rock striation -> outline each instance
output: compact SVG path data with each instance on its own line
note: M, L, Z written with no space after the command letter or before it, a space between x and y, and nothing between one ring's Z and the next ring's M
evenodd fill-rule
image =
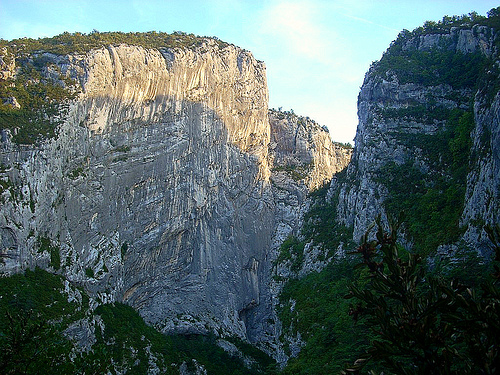
M55 137L33 145L18 145L11 140L16 128L2 130L0 178L2 182L0 215L1 253L0 271L4 276L37 266L62 274L71 282L81 285L93 296L95 304L122 301L136 308L146 321L164 332L204 333L212 330L220 335L236 335L254 342L274 341L275 324L265 318L274 316L269 280L272 261L283 238L299 225L309 191L329 181L333 174L346 166L351 152L331 142L328 132L317 125L294 116L281 118L272 111L269 116L265 66L248 52L232 45L220 45L213 39L205 38L194 48L152 48L123 44L97 48L85 53L56 54L41 51L21 59L2 51L2 79L13 79L9 72L16 71L6 61L14 61L19 67L37 58L46 62L41 75L62 82L73 80L76 97L67 101L67 110L59 115L61 122ZM308 167L293 179L287 168L294 164Z

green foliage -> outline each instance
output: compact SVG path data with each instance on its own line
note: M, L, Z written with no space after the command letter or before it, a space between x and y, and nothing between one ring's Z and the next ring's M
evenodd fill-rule
M29 205L30 207L31 212L34 213L35 211L35 200L34 202L33 198L30 197Z
M445 34L450 32L452 28L463 29L471 29L474 25L491 27L496 31L500 30L500 14L499 7L489 10L487 17L481 16L475 12L472 12L467 15L457 16L444 16L442 20L437 22L433 21L426 21L423 26L417 28L412 31L404 30L399 34L397 39L392 43L388 51L400 50L402 46L406 42L412 38L418 37L422 35L437 34Z
M255 363L249 368L243 365L241 359L232 356L227 353L216 344L216 337L213 335L191 335L189 336L168 336L169 341L173 346L175 351L181 354L181 359L187 360L195 358L197 362L203 365L209 374L242 374L274 374L276 365L274 361L268 356L254 348L251 351L247 345L242 345L239 340L230 340L244 353L252 353L252 358L261 360Z
M458 52L436 48L429 51L414 50L393 50L383 55L382 59L375 66L374 72L382 76L389 70L396 74L400 84L413 83L429 86L444 84L450 84L454 89L474 88L482 71L486 68L488 61L482 54L478 53L465 54Z
M31 310L40 314L40 318L44 320L58 319L68 317L80 308L75 302L68 302L66 296L60 293L63 288L62 277L51 274L38 268L33 271L28 269L24 274L18 274L8 277L0 278L0 282L2 286L1 311L3 317L8 310L13 314L27 312Z
M335 252L339 246L349 247L355 243L352 240L352 228L349 228L337 221L336 212L336 203L338 198L334 197L333 199L328 200L326 196L328 189L328 185L310 194L314 201L309 210L304 216L304 223L301 230L301 234L306 243L312 240L315 245L322 247L326 258L335 255Z
M482 99L481 105L485 107L489 107L500 90L500 81L498 78L500 75L500 67L497 63L493 63L488 66L488 69L485 69L479 79L478 84L478 92L480 93L480 97L477 99ZM500 40L498 41L499 45L500 45Z
M289 260L292 262L290 267L293 272L298 272L302 266L303 261L304 257L304 251L305 243L298 240L294 235L289 235L285 240L280 247L280 251L275 263L282 263Z
M433 124L437 121L446 121L450 115L451 110L447 108L439 106L426 106L417 102L418 103L410 103L407 107L397 108L383 108L378 111L384 119L400 119L417 121L417 122L425 124Z
M0 129L11 129L13 136L13 141L20 144L34 144L56 135L57 127L61 124L67 109L67 100L74 98L77 91L77 84L62 76L57 79L51 77L45 72L49 68L57 72L60 70L47 53L58 54L85 53L93 49L112 45L125 44L142 46L146 48L193 48L203 43L203 38L190 34L176 32L172 34L160 33L154 31L145 33L132 33L112 32L100 33L95 31L87 35L80 33L64 33L54 37L37 39L23 38L10 41L1 41L0 46L6 46L8 53L5 60L14 55L19 68L14 80L0 80ZM221 49L228 45L216 38L212 38ZM21 108L6 103L14 98ZM125 147L118 152L126 152L130 149ZM116 161L123 160L124 156Z
M16 143L25 144L33 144L46 138L54 137L57 128L66 110L65 101L74 97L74 93L69 86L50 78L42 77L41 72L45 66L36 65L28 61L23 64L14 81L6 80L0 80L0 129L10 129L14 132L13 139ZM15 98L21 108L16 108L9 104L2 104L7 98Z
M124 145L117 147L113 150L116 152L123 152L121 153L129 152L131 150L131 146L127 145Z
M495 369L498 324L493 317L498 314L497 290L479 286L485 279L485 270L490 266L469 249L460 249L448 258L435 255L432 269L425 269L418 255L408 253L396 243L396 230L391 236L380 232L374 243L366 240L358 252L365 254L365 267L348 270L349 260L329 264L323 271L287 281L280 295L279 313L285 336L294 336L299 333L306 343L296 358L292 358L284 370L285 374L338 374L346 360L357 363L350 369L390 373L493 373ZM449 109L431 98L425 104L409 100L404 108L384 108L378 111L381 118L415 122L441 127L435 134L390 134L417 157L409 159L404 164L389 163L377 171L377 181L385 185L390 193L385 204L389 216L404 211L406 233L411 236L420 255L433 254L438 245L457 241L462 232L459 221L463 207L471 144L470 133L474 126L473 110ZM465 93L477 90L490 100L498 91L497 69L481 54L462 54L447 50L442 44L429 51L419 51L407 43L412 38L431 33L448 33L451 27L468 28L475 24L498 27L500 7L486 18L473 13L460 17L445 17L442 22L430 22L412 32L404 30L380 61L372 65L372 72L385 79L388 71L396 75L400 83L414 83L430 86L447 84L456 90L445 99L455 101L459 109L468 104L469 95ZM326 260L340 244L350 248L352 232L336 222L334 205L325 202L326 188L311 195L315 201L306 217L299 237L289 237L284 243L278 261L301 260L293 252L309 241L324 246ZM338 298L349 289L357 302L353 306ZM470 294L464 284L478 288ZM349 314L358 322L351 326ZM346 176L339 174L338 178L341 182ZM293 268L300 269L298 262Z
M456 241L462 232L459 223L464 204L466 179L469 168L469 156L471 145L470 133L474 125L474 120L471 112L458 110L453 110L448 113L445 129L433 135L417 134L403 134L398 136L401 143L410 148L417 148L433 170L425 173L415 166L413 160L409 160L404 164L388 163L379 170L376 181L386 186L389 192L389 196L384 203L389 214L396 215L404 211L408 231L416 246L423 254L430 254L440 245Z
M309 210L304 216L304 223L299 236L289 235L281 245L275 264L289 262L290 269L294 272L298 272L302 267L305 254L304 250L307 243L312 242L313 246L321 247L322 251L322 255L320 260L325 260L334 255L339 246L349 246L353 244L352 237L352 230L337 222L336 217L336 208L334 203L335 199L327 201L326 195L328 191L328 186L326 185L310 193L310 196L314 201Z
M292 358L282 373L287 374L326 374L337 373L344 367L345 363L355 358L367 344L367 338L361 325L353 325L348 315L348 305L342 297L346 293L349 282L354 278L358 278L358 273L353 271L347 259L342 259L331 263L319 273L313 272L304 277L287 280L279 297L280 301L278 314L282 323L284 335L295 336L298 332L307 343L296 358ZM277 262L282 263L291 260L290 269L297 273L303 266L305 244L311 242L322 249L323 256L321 260L326 260L334 255L339 246L352 247L352 229L347 228L336 221L335 199L327 200L328 185L309 194L314 202L304 218L304 224L299 237L289 236L282 245Z
M166 354L172 349L167 344L166 337L151 327L145 324L142 318L129 306L119 303L111 304L101 305L95 310L95 314L100 315L104 323L104 330L98 337L98 345L105 346L109 356L116 362L118 366L124 370L139 374L147 374L148 364L147 346L154 353ZM161 357L162 362L160 366L166 366L167 363L172 363L175 358L169 358L170 362L165 362L166 358Z
M15 191L14 186L11 180L7 177L8 178L4 178L0 179L0 202L3 203L5 199L2 196L5 191L9 191L11 192L11 196L15 196Z
M267 354L256 347L236 337L226 338L226 340L234 344L241 353L246 356L255 360L256 362L251 370L253 370L259 373L264 373L270 375L277 374L277 364L274 359Z
M450 243L457 240L462 231L459 226L459 221L463 206L465 190L463 186L456 186L448 180L425 174L418 169L409 164L398 165L390 163L380 171L380 180L389 188L390 196L385 203L387 211L392 214L404 212L407 220L406 224L409 235L415 243L415 247L425 254L431 254L439 245Z
M24 275L19 274L6 278L0 278L0 288L2 292L0 300L0 366L5 374L42 374L46 373L57 374L65 374L74 372L74 367L70 360L70 353L72 345L61 333L67 326L69 322L81 317L81 308L76 302L68 302L67 297L60 291L63 289L62 278L48 273L37 268L33 271L27 270Z
M86 267L85 270L85 275L89 278L94 278L95 276L93 269L89 267Z
M474 25L482 25L490 27L496 31L500 30L500 18L497 8L491 10L485 18L473 12L468 15L450 17L446 15L440 22L427 21L423 27L417 28L411 32L407 30L402 31L380 60L372 65L372 72L384 78L387 71L391 71L396 74L400 83L415 83L425 85L431 85L448 84L457 89L481 87L478 83L478 79L490 69L495 67L495 64L480 53L463 54L447 48L443 45L439 45L431 50L423 51L410 46L409 41L413 39L417 40L421 35L438 34L448 34L452 27L462 29L469 29Z
M431 254L439 245L456 241L462 233L459 222L463 208L471 145L470 133L474 127L474 118L472 110L449 109L439 105L432 99L425 104L417 103L408 103L408 107L380 109L379 113L383 118L437 125L443 127L434 134L412 134L392 133L391 135L421 160L411 158L401 165L390 163L379 169L376 181L386 186L389 192L385 205L390 214L395 215L402 211L406 213L407 229L417 248L424 254ZM448 84L457 89L479 89L485 91L491 90L483 84L486 68L491 67L491 63L481 54L462 54L445 48L437 47L428 51L422 51L411 47L403 48L406 42L421 34L422 30L402 32L380 61L374 65L373 72L382 75L389 70L397 74L400 83L416 83L424 85ZM457 23L485 21L475 15L451 19L445 18L442 23L428 23L423 29L428 33L429 29L437 28L443 32ZM422 158L430 169L424 173L421 165ZM463 103L464 98L452 98L458 103Z
M68 177L73 180L75 180L79 177L81 176L85 176L84 170L81 166L74 169L68 173Z
M370 274L369 283L360 288L357 284L350 287L349 299L354 298L356 303L351 312L354 317L365 317L374 337L369 350L355 362L349 371L357 371L364 367L369 361L382 364L393 374L492 374L497 372L499 360L498 346L500 339L500 326L497 321L500 311L500 292L498 288L498 277L483 285L480 290L468 287L455 281L448 281L428 274L422 264L420 256L413 253L402 256L397 241L398 223L390 224L390 232L384 231L379 218L376 239L370 241L367 232L356 252L362 257L362 265ZM500 260L500 246L496 246L497 260Z
M33 271L28 270L23 274L0 278L0 366L3 374L86 374L121 373L144 374L148 373L152 359L162 374L177 374L182 363L187 363L189 368L194 369L194 360L205 368L208 374L273 374L275 370L275 362L268 356L254 347L236 339L231 340L242 352L256 360L249 369L243 364L241 358L232 356L219 347L214 336L201 336L163 335L152 327L147 325L137 312L129 306L120 303L101 305L93 312L89 311L88 298L83 291L73 291L81 296L80 302L69 302L61 276L54 275L37 268ZM102 317L103 329L97 324L95 331L96 341L89 352L81 352L79 348L62 333L70 324L86 317L92 320L92 314ZM48 239L40 239L44 245L51 244Z
M334 142L334 144L342 148L346 149L351 150L353 149L353 145L351 143L347 142L346 143L342 142Z
M370 336L366 334L367 328L361 323L355 325L349 315L349 304L343 297L347 294L350 283L354 280L361 280L360 283L366 283L360 279L360 272L353 269L352 263L345 259L331 263L319 273L314 272L300 279L293 279L286 284L280 296L281 303L278 310L285 334L295 336L298 331L306 344L296 358L292 358L282 374L332 374L339 373L347 363L352 361L362 354L368 347Z
M121 248L120 247L122 259L124 258L128 250L128 246L129 247L127 242L126 241L122 243Z
M54 245L50 238L42 236L37 237L38 253L48 252L50 255L50 261L49 265L55 269L55 270L59 270L61 266L60 250L58 246Z
M500 7L499 7L491 9L488 13L488 18L481 23L484 25L492 28L495 30L499 30L500 28Z
M140 33L141 32L131 32L127 33L119 32L102 32L94 31L88 34L77 32L73 33L65 32L59 35L53 37L36 39L26 38L16 39L9 42L5 42L1 43L8 46L18 46L18 51L28 54L41 51L57 54L84 53L94 49L114 45L124 44L141 46L145 48L193 48L202 44L204 38L182 32L175 32L171 34L153 31ZM210 38L215 41L220 48L225 48L228 44L219 40L217 37Z
M100 345L107 343L107 348L110 352L111 357L125 369L135 374L147 374L148 364L147 350L154 352L158 360L157 365L161 368L168 368L167 373L174 373L169 364L186 362L194 369L193 358L207 370L208 374L258 374L265 370L270 374L275 362L256 348L237 340L232 340L238 347L242 348L254 358L260 359L250 369L242 365L241 359L231 356L218 346L216 337L212 335L174 335L166 336L147 325L134 309L124 304L117 303L99 306L95 312L102 317L105 328L99 340Z
M429 259L430 265L428 272L432 277L442 277L449 280L457 280L461 283L467 285L477 287L486 282L491 272L491 264L478 254L476 250L470 248L464 243L460 243L458 248L455 252L448 254L437 254Z
M71 343L60 334L54 327L43 321L30 310L24 313L16 315L7 312L5 321L9 324L7 328L3 330L0 341L0 345L2 352L0 355L0 366L3 370L3 374L42 374L48 371L52 374L65 374L75 371L70 360Z
M299 181L305 179L310 172L313 168L314 166L311 164L307 164L303 165L293 165L277 166L273 167L272 171L282 171L287 172L294 181Z

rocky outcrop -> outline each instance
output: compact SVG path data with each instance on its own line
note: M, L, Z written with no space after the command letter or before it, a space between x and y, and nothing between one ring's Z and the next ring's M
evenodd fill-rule
M292 113L272 110L270 114L271 138L270 148L275 172L285 171L295 180L303 180L309 190L315 190L331 179L334 174L346 168L350 160L352 149L348 146L332 142L327 128L321 126L309 118L297 116Z
M15 69L16 67L15 60L14 56L10 55L9 54L6 47L2 47L4 48L0 48L0 79L4 80L11 79L15 76Z
M486 236L481 228L485 224L498 224L498 196L494 197L499 188L498 171L498 86L493 82L499 82L498 67L497 35L494 29L484 26L475 26L469 29L454 27L431 32L402 33L385 54L381 61L373 64L366 76L358 98L358 113L359 121L355 141L356 146L345 179L332 181L332 190L339 193L337 212L339 221L354 228L354 240L359 239L378 214L383 213L386 200L392 193L380 179L380 172L389 165L400 166L407 163L424 175L439 174L436 165L444 163L443 158L437 161L430 158L431 142L446 130L450 120L442 115L453 110L469 111L473 108L474 128L470 135L473 145L470 152L465 204L460 224L467 231L463 238L475 248L480 248ZM469 61L487 59L494 62L487 73L482 71L474 79L484 79L476 86L478 81L464 82L479 71L472 65L456 61ZM418 58L428 58L423 66L430 71L422 72L418 66ZM432 60L432 56L442 56L441 63ZM405 60L389 59L395 55L402 56ZM408 179L408 185L415 183ZM454 73L446 76L454 68ZM419 139L419 143L412 141Z
M17 145L11 141L12 130L3 130L1 148L2 205L0 211L2 274L9 274L37 266L63 274L70 281L84 286L97 302L123 301L137 309L146 321L165 332L203 333L208 331L239 336L254 341L273 341L275 326L266 317L273 316L272 294L268 287L271 264L280 241L299 225L309 189L321 185L347 164L350 154L332 143L327 132L317 125L269 120L265 66L248 52L231 45L219 46L213 39L202 39L197 47L148 49L124 44L91 50L87 53L61 55L37 52L47 63L41 74L64 84L69 78L76 82L77 97L69 101L56 136L35 146ZM290 165L291 161L312 167L296 179L277 167ZM280 146L282 136L287 146Z

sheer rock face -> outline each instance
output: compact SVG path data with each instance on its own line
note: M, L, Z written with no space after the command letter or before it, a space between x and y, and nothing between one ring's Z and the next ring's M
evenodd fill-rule
M277 167L275 171L280 168L292 172L296 171L295 178L305 176L304 181L310 190L316 189L331 179L333 175L347 167L351 156L351 148L340 145L332 142L327 129L319 125L310 119L297 116L291 113L270 111L271 139L270 147L271 151L271 157Z
M145 49L141 47L123 45L94 51L86 56L69 56L69 64L64 66L63 71L69 71L71 76L86 79L82 83L85 93L85 99L79 110L93 121L87 121L87 128L98 133L127 130L134 125L129 122L154 123L162 122L163 113L170 112L182 116L185 102L202 103L222 121L227 132L228 140L243 151L258 157L262 167L263 179L267 178L265 167L269 137L269 127L266 120L268 97L264 64L254 59L251 53L230 45L221 51L214 41L207 40L204 45L196 50L180 49Z
M475 168L468 174L464 212L460 222L467 228L464 238L468 243L479 243L484 250L490 248L487 234L483 231L483 224L493 227L500 224L500 104L500 96L498 92L490 104L480 93L474 104L474 110L476 118L476 126L472 133L473 143L471 153L475 159L474 164Z
M349 155L338 154L339 161L328 161L335 153L327 151L309 152L296 156L301 163L314 163L317 174L296 181L285 176L277 176L278 183L271 184L271 163L280 158L269 152L271 135L268 114L268 96L264 65L247 52L231 45L221 49L209 38L196 49L152 49L123 45L94 50L84 55L45 55L57 69L47 70L45 74L61 74L79 82L81 92L76 100L71 101L68 114L55 137L36 147L13 145L8 130L2 133L1 176L9 187L1 191L0 226L2 253L1 274L10 274L30 267L39 266L62 273L71 281L83 284L99 303L123 301L135 307L147 321L164 331L203 332L208 330L242 336L255 341L273 341L276 327L264 317L273 316L272 295L268 288L271 265L280 242L292 229L296 229L307 200L308 188L320 185L331 177L336 168L319 169L320 164L345 165ZM333 148L325 130L302 130L298 137L308 150ZM280 136L276 131L272 138L278 143ZM44 246L48 240L53 247Z
M386 187L377 180L379 170L390 163L400 165L412 159L416 159L416 164L425 172L431 168L415 146L401 142L401 135L427 135L432 136L444 128L445 120L421 121L405 118L384 118L380 113L385 109L405 109L409 103L425 106L432 102L449 109L456 108L466 109L468 99L472 94L470 90L455 90L446 84L430 87L412 83L400 84L397 77L389 75L385 80L368 72L358 98L358 115L359 121L355 140L356 146L353 153L353 159L347 170L347 181L338 187L335 180L332 186L340 188L338 211L338 219L348 226L352 226L354 230L353 239L358 241L383 208L383 204L388 194ZM449 100L450 97L456 97L456 101Z
M358 124L352 161L348 168L345 182L332 181L332 188L340 191L337 210L339 221L354 228L354 239L359 240L376 216L381 213L388 191L377 179L377 172L387 163L403 164L410 159L424 173L432 168L416 146L401 142L401 135L433 135L443 129L446 121L438 118L422 121L407 117L396 119L381 115L384 110L396 110L416 106L468 110L473 101L475 127L471 134L473 144L470 157L470 172L467 178L465 205L460 224L467 229L463 239L476 248L487 238L480 227L485 224L498 224L500 182L499 177L499 93L495 92L492 99L487 99L486 88L480 87L478 91L468 88L455 88L447 84L426 85L415 83L400 83L397 75L389 68L383 78L372 69L366 75L358 97ZM412 50L425 51L442 50L453 51L459 54L479 53L498 62L498 52L495 42L498 37L491 28L483 26L475 26L469 30L451 29L448 33L423 35L409 39L402 47L403 51ZM494 81L500 79L492 73Z

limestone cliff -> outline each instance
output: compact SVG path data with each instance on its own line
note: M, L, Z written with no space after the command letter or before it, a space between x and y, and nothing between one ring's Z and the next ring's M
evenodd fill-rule
M271 138L270 148L275 172L286 171L293 179L298 180L304 179L304 182L310 190L316 189L331 179L332 175L346 168L350 160L351 151L350 147L332 142L327 128L319 125L309 118L299 117L290 112L270 111Z
M345 179L334 181L332 187L339 195L337 209L338 220L354 229L354 239L358 240L377 215L389 211L405 210L411 223L407 226L410 242L417 236L422 237L421 248L429 248L463 238L471 246L481 249L486 236L482 230L483 225L494 225L498 223L499 160L498 117L499 100L498 89L498 29L484 25L451 27L441 23L412 31L403 31L381 60L373 64L366 76L358 98L358 112L359 122L355 140L356 146ZM442 233L447 222L456 234ZM436 238L423 238L419 233L427 231Z
M39 50L22 55L2 50L3 83L16 86L15 71L19 75L26 66L35 67L40 76L22 84L28 88L51 82L72 92L61 111L51 117L57 125L52 138L39 140L33 145L18 145L14 137L22 130L11 122L2 129L1 157L2 205L0 209L1 252L0 272L5 275L37 266L62 274L72 282L83 285L93 296L95 304L112 301L123 301L137 309L146 321L165 332L213 332L235 335L255 341L273 341L275 325L266 318L273 316L272 294L269 289L270 269L278 246L290 231L299 225L309 189L322 185L347 164L351 154L332 143L327 132L318 126L268 117L268 96L264 64L254 58L250 52L207 38L200 38L195 46L147 48L128 44L109 45L83 52L55 53ZM284 170L291 162L309 167L299 177L291 178ZM8 111L22 111L23 103L19 108L9 107Z

